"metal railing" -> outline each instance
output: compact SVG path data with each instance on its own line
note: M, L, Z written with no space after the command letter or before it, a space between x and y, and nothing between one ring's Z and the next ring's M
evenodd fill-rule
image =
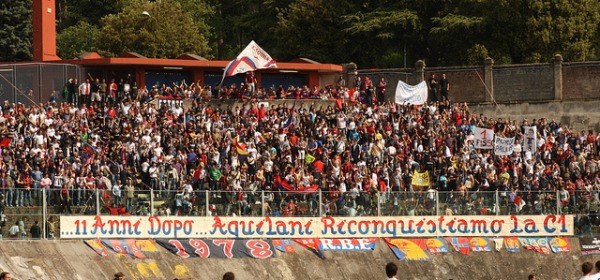
M60 238L59 222L62 215L70 215L203 216L273 217L374 216L427 216L450 215L534 215L567 214L575 215L576 233L582 235L594 235L600 232L600 190L554 191L535 190L514 192L506 191L468 191L440 192L433 190L418 192L403 191L399 192L358 191L354 190L342 193L338 191L317 191L310 193L299 193L287 191L226 191L140 190L124 189L119 192L99 189L13 189L1 189L0 233L2 238ZM31 228L36 222L41 231L38 235L35 229L31 233ZM19 229L17 236L10 230L13 225L17 225Z

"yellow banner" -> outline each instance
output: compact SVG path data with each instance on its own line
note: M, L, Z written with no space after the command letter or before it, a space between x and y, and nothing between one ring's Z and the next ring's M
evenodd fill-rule
M413 174L412 181L412 185L415 186L428 187L430 184L429 173L426 171L421 173L416 170L415 170Z

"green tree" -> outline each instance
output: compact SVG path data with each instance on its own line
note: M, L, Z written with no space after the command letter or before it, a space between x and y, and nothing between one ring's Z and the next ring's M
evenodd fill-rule
M473 63L473 50L477 50L476 53L482 54L486 52L482 50L480 43L482 31L484 27L484 18L476 16L455 15L450 13L441 17L434 17L431 22L435 25L429 31L430 35L429 40L430 46L437 52L438 62L443 65L454 65L469 64ZM482 64L479 56L476 60L479 60L477 64ZM461 37L461 41L456 39Z
M537 10L539 14L530 18L528 22L527 28L531 30L538 51L545 60L550 60L555 53L561 53L566 60L571 61L585 61L596 57L592 43L596 28L600 21L600 4L596 1L586 0L576 1L561 0L557 1L551 1L547 3L535 1L529 6L533 10Z
M6 0L0 2L0 61L26 61L32 59L32 17L31 12L32 0Z
M214 7L204 0L177 0L181 5L183 10L189 12L196 26L202 35L206 38L210 38L213 33L213 27L209 25L210 18L214 16L215 12Z
M210 4L214 7L214 13L209 21L214 31L212 36L210 37L211 47L216 58L221 59L231 59L236 56L250 41L254 40L274 57L278 39L275 35L279 11L287 8L295 0L208 0Z
M63 30L57 37L57 51L60 58L67 59L74 58L85 52L98 51L97 43L97 39L101 31L97 27L92 25L85 21L80 21L77 25L71 26Z
M554 1L536 0L523 1L519 0L473 0L456 2L446 1L427 0L420 3L422 7L418 9L425 29L429 33L423 35L429 39L421 45L428 52L423 54L428 60L428 65L457 65L479 61L483 54L489 54L498 64L509 63L529 63L548 62L556 53L560 53L569 61L583 61L597 58L595 40L596 32L600 19L598 2L590 0L575 1L563 0Z
M487 12L484 16L488 32L485 44L488 48L492 57L500 57L508 55L511 63L547 62L557 53L561 53L569 61L583 61L597 58L593 44L600 19L599 13L600 9L600 4L596 1L589 0L575 1L562 0L556 1L533 0L529 1L509 0L490 0L484 2Z
M107 15L111 14L115 14L119 12L124 4L131 0L114 0L110 1L102 0L56 0L57 20L57 31L60 33L67 28L78 24L83 21L88 23L93 26L99 26L102 18Z
M347 26L343 31L352 37L351 42L364 42L367 44L349 44L348 47L352 56L360 57L356 62L360 64L365 64L370 66L385 67L392 63L399 63L398 59L399 51L406 47L409 42L414 42L414 37L421 28L421 22L418 15L414 10L398 8L387 9L384 7L375 7L374 11L367 11L350 14L343 17L343 21ZM401 65L394 65L395 68ZM402 60L407 60L404 56Z
M346 35L343 31L345 26L340 17L352 11L352 5L349 1L335 0L297 0L286 8L280 9L277 17L278 21L274 33L276 47L273 55L281 60L288 60L293 58L304 57L323 62L341 63L350 61L352 55L344 48L350 43ZM365 41L356 43L367 43Z
M123 11L117 14L108 15L102 19L102 28L97 40L100 49L104 55L115 56L127 51L136 52L148 57L158 57L163 58L176 57L184 53L193 53L210 58L210 50L205 38L194 21L190 12L183 9L181 4L175 0L165 0L153 2L138 0L133 0L123 7ZM147 12L149 16L142 14L143 10Z
M468 65L481 65L484 61L489 55L487 48L485 46L478 44L476 44L467 50L467 59L466 61Z

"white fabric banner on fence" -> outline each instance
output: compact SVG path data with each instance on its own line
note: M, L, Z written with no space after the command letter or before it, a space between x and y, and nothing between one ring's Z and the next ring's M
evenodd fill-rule
M498 237L569 236L574 234L574 215L527 215L499 216L488 215L484 216L441 216L351 217L217 217L181 216L60 216L60 239L127 238L169 238L173 239L204 238L212 239L223 238L331 238L412 237L418 238L439 236L454 237L470 236L485 237Z
M402 81L398 81L398 83L395 95L395 102L400 104L409 103L407 104L420 105L426 103L427 99L427 95L428 91L426 82L424 81L414 86L412 86Z

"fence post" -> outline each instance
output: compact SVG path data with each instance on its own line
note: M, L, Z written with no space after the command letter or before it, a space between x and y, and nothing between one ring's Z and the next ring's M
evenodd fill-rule
M439 216L439 192L440 191L436 190L435 191L436 199L435 197L436 203L435 202L436 211L436 216Z
M151 187L150 192L150 209L149 213L152 217L154 214L154 191Z
M208 190L203 191L205 192L205 197L206 201L205 205L206 209L206 216L209 216L210 208L210 191Z
M379 191L377 193L377 216L381 216L381 201L383 192Z
M488 102L495 102L494 84L493 71L494 61L491 57L487 57L484 62L484 83L485 89L487 93L485 96L485 101Z
M318 209L319 217L322 217L323 216L322 209L322 191L323 190L319 189L318 197L319 197L318 205Z
M261 216L264 217L266 216L265 211L265 193L263 189L261 192Z
M99 193L100 193L99 189L96 188L95 190L96 206L96 215L99 216L100 214L100 198Z
M554 94L554 100L557 100L562 101L563 99L563 76L562 67L563 59L562 55L558 54L556 54L553 59L553 69Z
M500 208L499 191L497 190L495 190L495 206L496 216L499 216L500 214L500 209L502 208Z
M574 189L573 194L568 202L567 207L569 211L567 211L571 213L573 212L572 209L574 210L578 204L578 191ZM562 209L561 207L561 211L562 213Z
M42 66L43 65L39 64L37 66L38 77L37 90L38 90L37 94L35 93L34 92L34 96L36 96L31 98L36 98L35 102L41 102L41 98L43 90L42 84L41 80L43 79L42 72Z
M415 75L418 83L425 80L425 68L426 66L424 61L422 60L418 60L415 64Z
M42 186L42 212L43 218L42 216L43 221L42 226L42 239L47 239L47 234L46 230L47 224L47 203L46 196L47 196L46 192L46 188L43 188Z

